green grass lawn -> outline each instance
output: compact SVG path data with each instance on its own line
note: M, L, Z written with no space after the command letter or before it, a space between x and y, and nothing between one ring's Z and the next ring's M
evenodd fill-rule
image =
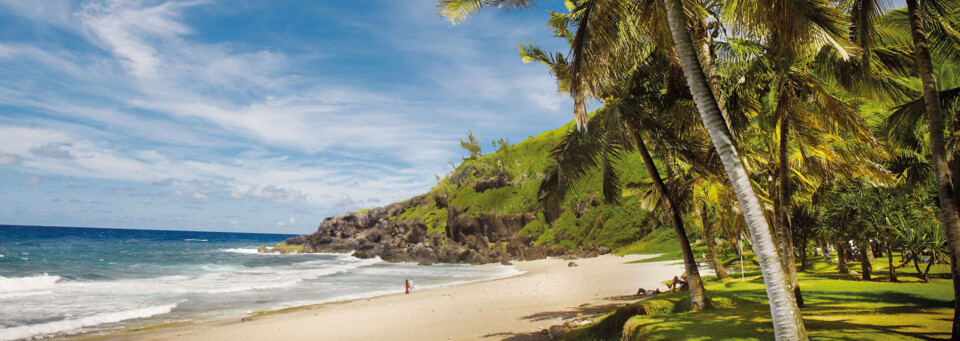
M949 339L953 313L952 304L953 294L951 281L944 272L949 270L947 265L935 265L930 284L917 281L915 272L905 268L897 269L902 282L896 283L887 282L885 267L877 269L874 281L861 281L858 276L838 275L834 264L828 264L821 261L811 265L807 273L801 273L801 288L806 304L802 312L810 338L818 340L878 340ZM707 285L708 293L717 309L704 312L685 312L689 306L689 296L685 293L666 294L625 306L599 320L566 334L564 338L570 340L597 340L620 339L626 329L631 340L703 340L707 339L770 340L773 334L770 313L762 278L755 266L748 269L745 282L738 279L721 282L713 281ZM851 263L853 270L860 272L859 263Z

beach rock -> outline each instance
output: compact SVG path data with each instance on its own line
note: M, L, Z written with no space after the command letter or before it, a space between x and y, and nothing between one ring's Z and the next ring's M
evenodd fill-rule
M563 256L567 251L565 248L559 245L554 245L550 247L549 247L547 251L547 255L553 257Z
M362 259L366 259L373 258L374 256L364 250L358 250L353 253L353 255L354 257Z
M578 264L572 261L570 262L569 262L567 266L570 267L577 267L578 265Z
M524 260L532 260L545 259L547 256L547 248L543 246L534 246L526 249L523 255Z

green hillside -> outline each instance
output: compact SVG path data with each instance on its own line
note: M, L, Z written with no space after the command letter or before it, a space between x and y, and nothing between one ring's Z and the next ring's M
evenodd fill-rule
M473 158L466 158L451 172L442 177L427 196L446 196L449 206L466 210L462 214L476 217L486 214L535 214L537 219L525 225L519 233L533 236L536 245L559 245L571 250L591 246L605 246L615 250L638 241L659 225L657 219L650 219L650 213L642 208L636 199L625 196L618 205L602 203L600 172L595 170L565 197L563 211L555 221L548 224L538 206L537 191L546 173L556 162L549 157L551 151L574 126L572 122L557 129L544 132L535 137L530 137L514 145L501 145L498 151ZM427 233L444 232L447 222L448 208L441 208L431 201L424 205L406 207L402 215L390 219L421 221L427 226ZM648 176L638 154L627 154L617 165L624 183L640 180ZM631 247L630 251L643 252L645 248Z

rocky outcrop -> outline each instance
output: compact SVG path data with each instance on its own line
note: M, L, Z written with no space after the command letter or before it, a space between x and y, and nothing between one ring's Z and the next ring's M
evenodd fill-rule
M421 195L408 200L373 209L326 218L315 233L287 239L284 244L291 246L302 246L303 252L353 252L354 257L365 258L379 257L388 261L408 261L426 265L436 263L468 263L475 264L542 259L549 256L571 258L609 253L609 249L568 250L556 245L550 247L534 245L534 239L528 235L518 233L525 225L537 219L536 214L531 212L520 214L499 214L495 212L477 215L467 214L470 208L449 206L446 195ZM446 226L443 232L427 233L428 227L421 219L400 219L401 213L410 208L431 206L447 209Z

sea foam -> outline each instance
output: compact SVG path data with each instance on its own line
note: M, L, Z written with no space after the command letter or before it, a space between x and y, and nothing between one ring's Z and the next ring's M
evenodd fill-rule
M174 304L154 306L137 309L105 313L74 319L57 321L31 325L18 326L10 328L0 329L0 341L23 339L44 335L48 335L76 331L82 328L95 326L103 324L120 322L127 320L142 318L168 313L174 309L179 303Z
M222 249L219 251L226 252L245 254L259 254L258 249L238 248L229 248L227 249Z
M45 273L43 275L28 277L19 277L9 278L0 276L0 293L16 293L41 290L47 289L54 286L54 285L60 278L60 276L52 276Z

